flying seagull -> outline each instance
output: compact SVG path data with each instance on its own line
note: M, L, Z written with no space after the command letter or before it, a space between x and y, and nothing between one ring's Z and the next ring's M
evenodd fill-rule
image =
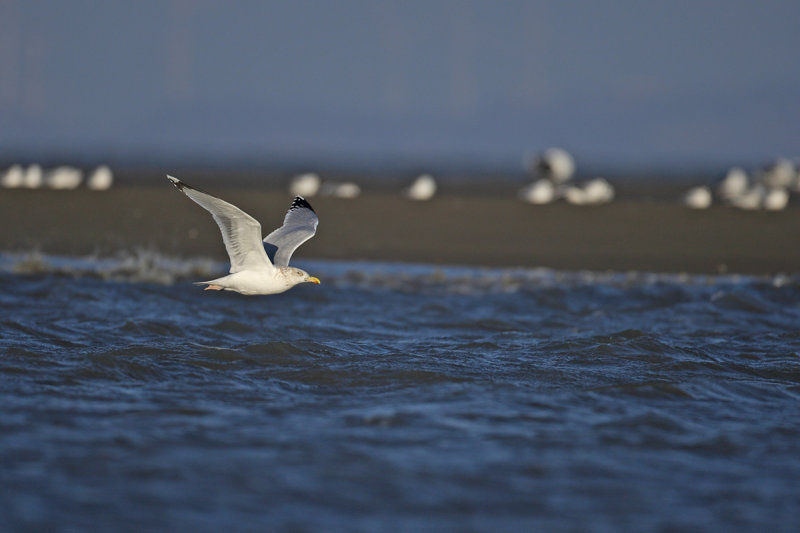
M179 190L210 213L221 230L223 240L231 262L230 274L217 279L195 283L195 285L205 285L207 290L225 290L238 292L244 295L261 295L282 293L298 284L307 282L319 284L319 279L300 269L288 266L291 256L296 249L315 234L318 223L318 217L309 203L301 196L295 197L284 219L284 224L262 240L260 223L237 207L168 175L167 179Z

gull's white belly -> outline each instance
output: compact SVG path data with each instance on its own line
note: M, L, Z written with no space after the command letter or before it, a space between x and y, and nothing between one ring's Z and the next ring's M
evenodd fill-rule
M234 291L246 295L262 295L282 293L289 289L290 287L281 276L275 276L276 272L248 271L242 271L214 280L214 284L221 286L226 290Z

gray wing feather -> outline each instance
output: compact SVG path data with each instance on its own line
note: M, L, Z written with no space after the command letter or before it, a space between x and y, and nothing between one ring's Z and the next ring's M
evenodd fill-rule
M284 219L283 225L264 238L263 242L275 249L273 261L275 266L287 266L292 255L299 246L315 235L318 223L318 217L308 202L302 196L296 196Z
M209 211L220 229L225 246L231 262L230 274L246 270L268 270L273 268L261 241L261 227L258 221L237 207L187 184L171 176L167 176L169 180L182 192L199 205Z

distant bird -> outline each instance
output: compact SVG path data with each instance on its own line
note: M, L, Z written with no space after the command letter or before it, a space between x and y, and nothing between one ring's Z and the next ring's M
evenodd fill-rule
M747 173L742 169L738 167L732 167L727 173L717 187L717 193L722 200L728 202L732 202L734 198L739 197L747 191L749 184L749 179Z
M289 186L289 192L294 196L313 197L319 192L321 181L318 175L314 173L304 173L293 178Z
M750 187L743 193L731 200L731 205L740 209L747 210L758 210L762 208L764 203L764 199L766 195L766 189L762 184L757 184L751 187Z
M436 194L437 188L436 180L429 174L421 174L405 191L405 195L410 199L420 201L430 200Z
M90 190L100 191L109 189L113 183L113 174L110 168L105 165L101 165L94 170L92 174L88 178L86 184Z
M608 203L612 201L615 193L612 185L602 178L595 178L584 183L572 185L565 188L563 196L567 202L573 205L599 205Z
M237 292L244 295L264 295L282 293L299 284L308 282L317 284L321 281L300 269L288 266L289 261L296 248L315 235L318 222L318 217L309 203L300 196L295 197L284 219L284 224L262 240L261 226L259 222L235 206L189 185L171 176L166 177L180 191L209 212L219 227L231 262L230 274L220 278L194 284L206 286L205 290L224 290Z
M590 204L595 205L603 204L611 202L615 196L615 192L614 188L607 180L598 177L587 182L583 187Z
M520 189L518 193L519 198L524 201L536 205L541 205L551 203L557 199L557 191L555 186L551 181L544 179L540 179Z
M579 186L575 185L566 187L564 191L564 197L567 203L580 206L589 204L589 199L585 189Z
M778 158L770 165L765 169L759 173L759 181L769 188L787 188L793 185L797 171L794 164L791 160L784 158Z
M79 169L68 166L60 166L45 173L44 180L45 184L50 188L64 190L75 189L80 185L83 179L83 172Z
M361 191L360 187L356 184L352 182L324 182L321 187L321 194L325 196L332 196L336 198L347 199L352 199L356 198L360 195Z
M684 196L684 205L692 209L706 209L710 207L712 203L712 196L711 191L708 187L702 186L698 186L689 190Z
M547 179L556 184L562 184L568 181L573 177L575 170L575 163L573 158L567 151L560 148L548 148L536 157L527 161L527 165L532 172L538 177Z
M789 198L789 194L787 190L783 188L774 188L766 190L762 200L764 210L765 209L771 211L779 211L785 209L788 204Z
M37 164L32 164L27 167L24 172L22 182L22 186L26 188L31 188L33 189L41 187L43 182L43 172L41 166Z
M23 185L24 175L24 171L21 165L15 164L5 171L5 172L0 179L0 185L5 188L18 188Z
M789 187L793 192L800 192L800 159L798 159L793 161L794 166L796 170L794 178L792 182Z

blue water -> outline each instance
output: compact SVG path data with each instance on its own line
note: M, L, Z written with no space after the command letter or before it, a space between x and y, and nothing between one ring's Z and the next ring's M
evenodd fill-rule
M800 510L800 277L713 277L428 267L411 265L320 262L298 264L324 281L266 298L202 291L189 282L225 268L209 261L182 261L146 255L114 260L68 259L34 255L0 259L0 516L3 531L609 531L797 531Z

